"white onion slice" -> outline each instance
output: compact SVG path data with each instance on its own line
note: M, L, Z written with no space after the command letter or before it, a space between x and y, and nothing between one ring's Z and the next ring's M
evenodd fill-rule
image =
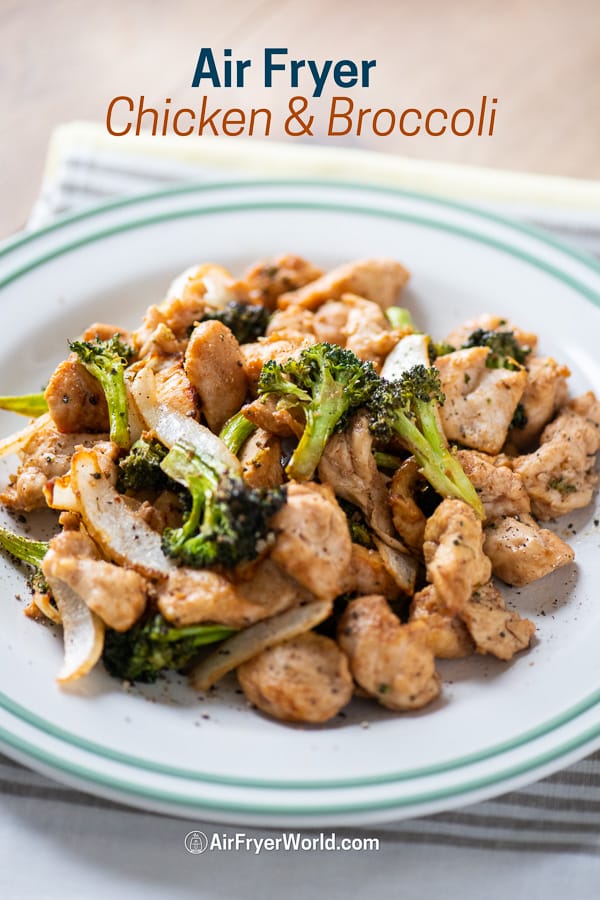
M313 628L331 614L332 604L327 601L315 601L302 606L298 606L270 618L261 621L228 639L216 650L194 667L190 673L190 683L195 690L206 691L226 674L262 651L274 645L290 639Z
M131 393L137 408L147 427L154 432L160 442L171 449L176 443L190 444L201 458L209 458L220 464L221 471L241 475L241 463L218 436L192 418L166 405L157 406L154 375L150 367L144 367L138 373L131 386Z
M46 413L33 421L23 429L6 437L0 441L0 457L13 453L16 453L26 445L32 436L45 427L50 421L50 415Z
M395 380L400 378L404 372L416 365L424 365L427 369L430 365L429 356L429 337L425 334L409 334L402 338L391 351L384 362L380 375L387 380Z
M385 568L404 593L413 595L418 566L416 560L405 552L398 547L390 546L391 539L386 536L378 537L374 535L373 540L382 559Z
M48 583L58 608L63 627L64 645L64 662L56 681L62 684L68 683L85 675L92 669L102 654L104 642L104 624L87 606L83 600L73 589L60 579L49 578Z
M79 501L72 488L70 471L63 476L57 477L48 482L43 489L44 497L49 508L61 511L79 512Z
M129 566L147 577L166 576L174 567L164 554L161 545L161 536L134 512L102 472L97 456L93 451L79 450L73 456L71 467L71 483L78 502L78 508L88 532L110 561Z
M60 625L62 621L60 613L57 608L53 606L47 593L42 593L36 590L32 598L34 603L44 616L54 623Z

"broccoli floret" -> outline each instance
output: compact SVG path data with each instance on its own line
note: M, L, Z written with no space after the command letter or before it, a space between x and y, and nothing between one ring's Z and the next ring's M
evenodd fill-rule
M31 539L14 533L5 528L0 526L0 547L13 557L32 567L32 573L29 579L30 587L42 593L48 593L49 589L41 570L41 564L48 550L48 543Z
M393 437L399 437L418 462L423 476L441 496L460 499L470 504L482 519L484 515L482 503L456 457L450 451L438 426L436 409L445 402L437 369L417 365L404 372L399 380L391 382L381 379L372 394L369 406L371 411L370 427L373 434L387 444Z
M385 312L385 314L392 327L396 329L402 329L416 333L418 330L415 325L410 312L405 308L394 306L390 306Z
M482 346L490 349L486 362L486 367L495 369L504 368L511 370L518 370L525 362L527 357L531 351L530 347L520 345L512 331L495 331L485 330L480 328L471 333L466 342L462 345L462 349Z
M35 394L30 394L18 396L4 396L0 397L0 409L14 412L25 416L37 418L48 411L48 406L43 392Z
M258 337L264 335L270 318L270 313L268 309L261 305L248 304L232 301L226 305L224 309L217 311L205 313L200 321L218 320L230 329L240 344L256 341Z
M106 629L103 656L104 665L111 676L127 680L147 683L154 682L160 673L169 669L178 670L188 664L202 646L223 640L231 635L236 630L222 625L197 625L178 628L172 626L158 613L151 619L135 625L128 631L121 633Z
M119 468L117 486L119 491L124 492L129 489L134 491L147 490L164 490L169 484L169 480L160 466L168 451L158 440L141 438L132 445L128 455L119 462Z
M219 436L228 448L234 455L238 454L246 440L253 434L257 427L256 425L246 418L242 411L240 411L228 420L220 431Z
M450 353L455 352L456 348L446 342L435 342L430 340L428 348L429 360L432 365L438 357L444 356Z
M359 407L365 405L378 378L370 362L363 362L352 352L330 343L317 343L302 351L297 358L292 358L282 364L270 359L263 367L258 384L258 395L274 394L279 397L279 405L287 407L302 407L306 422L303 434L286 469L288 477L301 481L309 480L313 475L327 443L333 432L344 427L350 413Z
M127 398L124 375L124 370L134 353L133 348L121 341L118 333L106 341L97 338L93 341L74 341L69 343L70 350L75 352L82 364L100 383L108 404L111 440L120 447L129 447L129 439Z
M269 520L281 507L286 499L285 488L252 489L238 476L232 476L215 460L201 459L191 447L176 443L160 465L168 476L186 487L191 495L191 509L181 528L165 530L163 534L163 550L169 556L176 559L182 564L197 568L218 564L232 566L258 557L269 539Z
M516 407L510 424L510 428L521 429L525 428L528 423L528 418L523 404L519 402Z
M338 499L339 504L346 516L352 542L360 545L369 549L374 548L374 543L367 523L361 510L350 502L342 499Z

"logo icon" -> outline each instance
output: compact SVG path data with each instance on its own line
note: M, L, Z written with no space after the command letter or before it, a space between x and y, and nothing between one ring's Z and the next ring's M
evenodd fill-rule
M207 835L201 831L190 831L185 837L184 843L187 851L191 854L200 854L206 851L209 843Z

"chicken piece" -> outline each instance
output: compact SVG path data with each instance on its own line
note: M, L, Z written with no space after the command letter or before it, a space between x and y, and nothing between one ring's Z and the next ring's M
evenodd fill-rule
M540 527L530 515L522 514L514 517L506 516L493 520L486 525L485 532L484 551L491 561L494 575L511 585L520 586L528 584L573 561L575 552L560 537L549 530Z
M248 385L244 369L244 362L237 339L227 327L218 320L209 320L196 326L191 336L186 350L184 366L186 374L199 395L204 416L211 430L218 433L227 420L239 410L246 397Z
M518 652L528 648L535 630L535 623L521 617L517 612L508 610L502 596L490 581L476 590L462 611L460 616L475 644L476 651L481 654L490 654L502 660L510 660Z
M454 499L445 499L427 521L424 534L423 550L427 573L427 580L435 586L442 610L450 614L459 614L475 588L487 582L491 576L491 563L483 551L483 534L482 523L470 506L462 501Z
M434 585L428 585L423 589L415 594L410 606L409 621L422 621L427 627L427 639L430 647L435 657L447 659L460 658L470 655L474 650L474 645L465 625L458 616L452 616L444 613Z
M314 338L296 333L289 333L285 338L278 335L261 338L256 342L242 345L240 349L242 354L246 374L251 390L255 391L263 365L271 358L282 364L289 359L298 355L301 351L314 343Z
M372 437L369 430L367 416L358 413L344 432L334 434L328 443L319 463L318 472L321 482L331 485L338 496L352 503L361 510L376 537L375 542L389 571L403 591L412 594L416 574L416 562L408 553L407 549L395 536L386 482L384 477L378 470L372 451Z
M435 363L440 373L442 388L446 398L440 412L444 432L447 438L474 449L493 455L499 453L506 439L513 416L527 383L526 369L487 368L486 361L490 351L488 347L475 347L440 356Z
M515 472L519 474L530 497L533 514L541 520L551 519L586 506L591 502L598 477L595 471L595 455L600 446L600 404L591 391L565 405L557 418L547 426L542 433L540 446L534 453L514 458L511 463Z
M97 379L92 376L78 360L76 354L72 353L67 359L61 362L51 377L45 392L45 396L54 425L61 433L70 434L88 432L107 432L109 428L109 418L108 407L103 390Z
M337 503L334 493L330 486L311 483L291 483L287 489L287 501L271 520L271 527L277 537L270 557L293 578L321 600L332 600L341 593L344 576L351 560L352 546L346 516Z
M200 321L207 308L222 308L229 302L237 299L237 295L233 288L234 280L230 273L222 267L211 264L191 266L174 279L163 302L158 306L153 305L147 309L141 328L133 334L133 342L139 358L143 358L154 354L165 342L170 334L171 354L184 352L191 326Z
M367 548L352 542L352 553L349 568L345 574L341 593L354 593L362 595L373 594L383 595L389 600L396 600L400 594L400 589L395 579L390 575L381 555L377 550Z
M83 530L62 532L50 541L49 549L42 563L42 572L48 580L58 579L66 584L81 597L90 610L95 613L110 627L117 631L125 631L132 627L145 610L149 582L138 573L102 560L94 544Z
M243 412L246 418L258 427L266 431L282 437L288 437L292 436L301 437L305 428L304 413L300 410L288 409L278 406L279 399L271 394L256 399L243 407Z
M97 339L103 341L108 341L113 337L118 335L121 341L126 344L133 346L133 342L132 335L125 329L110 324L95 322L86 329L81 336L81 340L86 341L92 341Z
M427 628L423 623L416 621L403 625L394 614L383 596L371 595L357 598L349 603L340 620L338 628L338 642L348 657L352 674L360 686L383 705L391 709L403 711L421 708L436 698L440 692L440 680L435 670L434 655L428 643Z
M278 297L283 293L299 289L321 277L323 273L321 269L299 256L288 254L278 258L256 263L245 273L243 278L233 286L241 299L245 299L252 303L263 305L270 309L275 309Z
M281 485L284 479L284 473L281 458L281 442L278 436L260 428L247 439L239 455L244 480L253 488L269 488Z
M108 435L83 433L73 434L64 434L57 431L49 420L34 432L20 452L21 464L15 475L11 477L11 483L0 496L0 502L11 509L27 511L45 507L44 486L51 480L65 475L69 470L72 456L76 447L81 446L88 448L108 439Z
M159 587L157 593L158 608L167 620L179 626L207 623L217 623L236 628L243 628L311 599L310 594L286 574L271 559L267 558L248 568L245 579L239 578L234 581L212 570L176 569Z
M327 300L336 299L348 292L375 302L385 309L394 303L398 294L408 280L410 274L399 262L388 259L366 259L343 265L325 274L318 279L297 290L282 294L278 301L279 307L284 309L292 304L311 309L315 309Z
M524 331L505 318L489 314L484 314L474 319L468 320L460 325L447 335L445 342L458 349L464 345L472 333L479 329L490 331L509 331L513 333L516 340L522 348L528 348L533 353L536 349L538 341L537 335Z
M380 306L376 303L351 294L344 294L341 299L341 303L348 308L348 315L342 331L345 338L345 347L355 353L360 359L372 362L378 370L389 353L398 342L400 333L393 331Z
M266 330L266 335L270 337L276 335L280 338L286 338L289 334L293 340L299 335L311 338L315 335L314 324L315 315L309 310L292 306L284 310L278 310L272 315Z
M571 373L567 366L558 364L552 357L534 357L527 360L527 384L520 401L527 421L523 428L513 428L510 433L510 443L517 450L531 449L539 437L542 430L565 402L567 394L567 378Z
M346 338L345 328L348 321L350 306L338 300L329 300L322 304L313 315L313 331L318 342L327 342L345 346ZM289 311L297 309L297 306L289 306Z
M421 554L424 537L426 518L414 499L414 491L421 478L416 460L412 456L401 464L394 474L390 486L389 499L391 507L394 526L404 542L414 553Z
M353 682L346 657L332 639L311 632L307 632L263 651L237 668L238 681L247 699L263 712L277 719L295 722L321 723L333 718L350 700L353 693Z
M495 459L485 454L470 450L459 450L457 455L463 469L475 488L484 507L486 518L491 519L499 516L510 515L516 515L530 512L530 499L519 475L506 465L497 465Z
M195 418L198 412L198 398L195 390L184 370L181 356L167 358L155 367L155 380L156 400L157 404L167 406L188 417Z

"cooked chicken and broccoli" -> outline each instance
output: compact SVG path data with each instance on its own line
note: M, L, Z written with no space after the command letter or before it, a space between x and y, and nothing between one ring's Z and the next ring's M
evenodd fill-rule
M529 646L536 626L508 604L495 582L524 586L574 561L573 549L542 523L590 504L597 481L595 461L600 444L600 404L592 393L567 399L568 367L537 353L537 337L492 314L460 324L448 335L427 336L397 300L409 274L397 261L364 259L326 273L306 260L292 255L256 264L239 279L217 265L195 266L176 279L162 303L149 307L137 332L97 322L69 344L70 353L51 375L45 393L0 398L0 407L33 418L27 428L0 441L0 455L18 454L19 464L0 497L8 511L56 510L59 532L47 543L0 528L0 546L31 568L32 601L25 614L63 626L65 653L59 683L81 678L101 661L110 675L133 682L150 682L169 669L186 671L193 690L206 691L233 669L249 702L267 715L289 722L323 723L338 714L357 692L394 711L414 710L433 702L442 688L435 660L485 653L506 661Z

